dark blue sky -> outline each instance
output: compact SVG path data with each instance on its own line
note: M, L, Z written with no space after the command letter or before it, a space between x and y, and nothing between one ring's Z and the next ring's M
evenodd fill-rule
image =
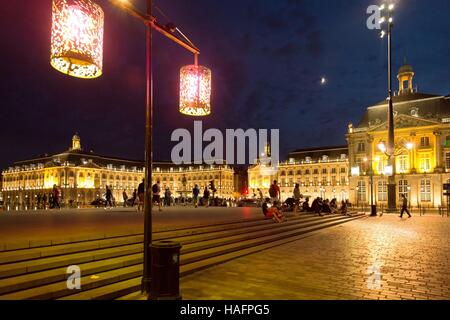
M189 0L158 0L154 2L202 49L200 62L213 70L213 114L203 119L205 127L230 128L280 129L282 158L289 150L305 147L344 144L348 122L358 122L367 106L386 97L386 41L381 40L377 31L366 29L366 8L376 1L366 0ZM51 0L34 0L30 1L3 1L0 22L2 49L0 53L1 68L0 105L1 128L0 141L1 149L0 168L5 168L14 161L47 152L57 152L69 147L72 134L79 131L84 147L100 153L131 158L143 158L144 143L145 59L145 31L142 24L113 7L105 0L96 1L104 7L106 18L105 31L104 76L95 80L81 80L70 78L55 71L49 66L49 53L51 18ZM450 0L401 0L397 6L394 42L394 70L398 70L405 56L416 71L415 83L422 92L446 95L450 93L450 19ZM175 128L192 128L194 119L178 114L178 84L180 67L193 61L192 55L155 33L154 49L155 73L155 159L169 159L171 147L170 136ZM328 84L322 87L319 82L322 75L328 78ZM155 11L161 22L168 22ZM133 0L140 6L144 0Z

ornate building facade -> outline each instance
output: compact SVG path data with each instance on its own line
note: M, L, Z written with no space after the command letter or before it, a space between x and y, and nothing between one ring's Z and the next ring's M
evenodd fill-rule
M412 206L438 207L447 203L443 195L443 184L448 182L450 178L450 96L441 96L421 93L413 88L414 71L410 65L404 65L398 72L399 90L394 99L395 155L396 186L397 204L402 194L407 196ZM350 163L350 186L349 190L351 203L370 203L371 189L370 178L373 173L373 191L374 201L379 205L387 206L387 181L392 169L387 166L386 146L388 141L387 120L388 101L383 101L375 105L370 106L357 126L349 125L347 137L349 149Z
M347 136L348 146L340 147L305 149L290 153L287 161L276 166L266 165L259 163L249 168L248 173L249 187L253 193L258 187L267 195L271 182L277 179L284 199L291 197L294 184L299 182L302 194L314 197L348 199L355 205L370 204L372 189L375 203L381 206L387 207L388 174L394 169L387 166L386 150L388 138L387 122L388 100L368 107L358 126L349 125ZM406 195L412 206L437 207L447 205L447 199L444 195L443 184L450 183L450 96L443 96L421 93L414 89L414 71L410 65L403 65L398 72L399 89L394 98L395 154L395 163L397 198L398 204L402 194ZM373 190L371 187L371 175L373 179Z
M265 196L268 196L268 191L273 180L277 180L280 187L282 201L292 196L295 184L299 183L301 193L305 196L313 198L318 197L342 200L348 199L348 170L349 166L348 157L348 150L346 146L308 149L297 150L288 154L288 161L281 163L276 167L259 163L248 169L249 185L251 192L258 194L257 189L262 190Z
M80 206L88 205L97 198L102 198L108 185L112 190L113 195L117 202L122 202L122 194L124 189L130 197L144 177L144 162L99 155L92 152L83 151L80 137L76 134L72 140L72 147L68 150L59 154L51 155L46 154L29 160L17 162L12 166L2 172L2 191L5 208L10 209L29 209L35 207L38 194L48 194L56 184L61 190L63 204L74 203ZM230 198L234 197L234 169L226 165L214 165L176 166L169 162L153 162L153 183L160 181L162 189L169 188L174 196L189 196L195 184L202 188L208 186L212 179L217 190L216 196Z

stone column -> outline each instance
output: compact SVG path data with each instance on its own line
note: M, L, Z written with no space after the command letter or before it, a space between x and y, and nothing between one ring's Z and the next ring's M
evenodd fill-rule
M440 139L442 134L440 131L436 131L433 133L435 137L435 151L436 163L435 172L440 173L444 172L443 171L442 160L442 147Z
M411 149L410 152L410 170L412 174L416 174L417 173L416 166L416 152L417 148L416 143L416 134L415 132L411 132L410 137L411 137L411 141L413 145L412 151Z

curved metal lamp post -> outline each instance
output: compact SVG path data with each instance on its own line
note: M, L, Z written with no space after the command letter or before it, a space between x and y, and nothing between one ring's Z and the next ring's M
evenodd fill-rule
M184 114L196 116L205 116L211 113L210 97L211 93L211 70L198 65L198 56L201 51L172 24L166 26L160 25L152 14L152 0L146 0L147 9L145 14L141 13L127 0L108 0L114 5L144 23L147 29L146 38L146 97L145 176L145 194L144 211L145 215L144 230L144 265L142 285L142 291L148 294L150 290L151 277L152 209L151 193L152 179L152 160L153 93L152 72L152 30L154 29L195 55L195 64L181 69L180 112ZM51 47L51 65L57 70L70 76L88 79L96 78L102 75L104 19L103 9L92 0L53 0L52 5L53 17Z

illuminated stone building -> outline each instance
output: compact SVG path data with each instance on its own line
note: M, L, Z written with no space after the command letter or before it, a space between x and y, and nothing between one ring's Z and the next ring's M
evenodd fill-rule
M260 188L267 197L272 180L277 180L279 184L281 193L282 200L292 197L295 184L299 182L301 194L312 198L319 197L331 199L335 198L339 200L344 200L348 199L348 170L349 166L348 157L348 150L346 146L335 147L303 149L292 152L288 155L288 160L279 164L278 168L260 163L253 166L248 170L249 184L251 191L257 194L256 189Z
M62 191L62 203L67 204L72 202L79 206L89 205L93 200L104 197L106 186L112 187L113 195L117 202L122 202L122 192L125 190L130 198L144 176L144 162L104 156L82 150L80 136L75 135L72 140L72 147L68 150L58 154L52 155L47 154L33 159L17 162L11 167L2 172L2 188L5 207L12 209L29 209L35 207L38 194L50 193L54 185L58 186ZM231 198L234 194L234 170L226 165L211 165L176 166L169 162L154 162L153 183L159 180L163 190L168 187L174 196L190 196L192 188L197 184L202 187L208 186L213 179L217 190L216 196Z
M401 194L405 194L410 199L413 206L437 207L446 203L443 193L443 186L450 178L450 96L442 96L420 93L413 86L414 71L410 65L404 65L398 72L399 89L394 98L395 153L397 196L397 204L399 204ZM387 206L387 188L388 179L387 175L393 170L387 166L387 157L385 153L388 139L387 120L388 101L386 100L368 108L358 126L349 125L347 137L349 147L350 167L353 174L350 178L350 200L354 203L363 203L368 204L370 200L370 175L372 166L374 177L374 199L378 205Z

